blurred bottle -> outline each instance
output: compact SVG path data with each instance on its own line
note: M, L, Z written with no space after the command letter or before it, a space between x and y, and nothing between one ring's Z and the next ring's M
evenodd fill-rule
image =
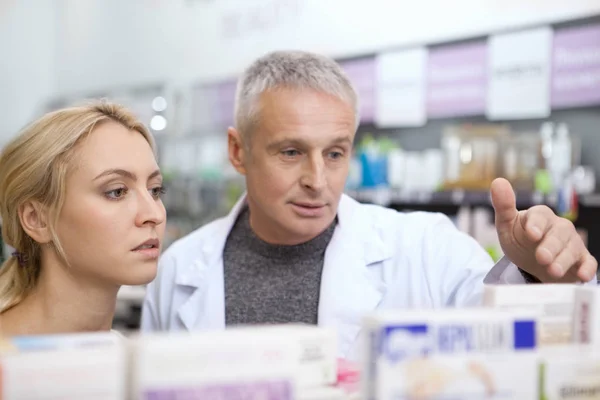
M558 125L553 143L553 148L551 172L553 183L556 188L561 187L570 173L572 166L572 145L569 130L566 124L563 123Z

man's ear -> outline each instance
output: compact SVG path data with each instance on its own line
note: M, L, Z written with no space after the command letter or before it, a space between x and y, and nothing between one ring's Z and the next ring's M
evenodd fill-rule
M240 174L245 175L246 173L245 163L247 156L245 144L241 135L239 131L232 127L230 127L227 132L228 138L228 154L230 162L233 166Z
M42 244L46 244L52 242L52 234L48 222L48 215L46 207L35 201L28 201L21 205L18 211L21 224L25 232L36 242Z

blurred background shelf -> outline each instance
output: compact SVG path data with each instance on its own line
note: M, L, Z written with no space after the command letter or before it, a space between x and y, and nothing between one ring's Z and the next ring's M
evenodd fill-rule
M379 204L384 206L403 205L411 205L420 204L426 206L491 206L491 199L489 191L450 190L446 191L424 192L407 192L397 189L382 188L378 189L349 190L345 193L361 202ZM520 208L528 208L537 205L547 205L552 208L556 205L557 195L545 195L541 193L522 191L516 193L517 206ZM600 195L592 196L594 195L584 196L581 202L589 203L594 200L600 207Z
M419 211L440 212L445 214L455 221L459 228L477 238L478 233L482 228L475 225L483 223L487 225L489 230L493 225L493 211L489 191L469 191L457 190L433 192L405 192L388 188L377 188L379 189L347 190L346 194L360 202L380 205L401 211ZM600 194L595 193L579 196L577 210L577 216L573 221L592 255L600 260ZM522 191L516 193L517 209L524 209L539 205L545 205L553 209L556 209L557 195L545 195L533 192ZM468 222L461 222L459 216L462 214L479 213L480 219L474 222L472 217L468 217ZM486 243L481 243L485 248Z

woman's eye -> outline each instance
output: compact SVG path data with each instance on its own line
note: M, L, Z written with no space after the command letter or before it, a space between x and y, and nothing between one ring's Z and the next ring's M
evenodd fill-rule
M124 188L119 188L106 192L105 193L106 197L107 197L112 200L117 200L121 198L127 193L127 189L123 187Z
M157 187L150 189L150 192L153 197L157 199L161 197L161 195L165 194L166 192L166 191L165 187L161 186L160 186L158 187Z

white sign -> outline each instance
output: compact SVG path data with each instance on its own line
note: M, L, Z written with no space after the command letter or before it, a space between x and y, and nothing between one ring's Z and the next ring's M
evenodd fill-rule
M511 119L540 118L550 116L550 83L552 30L548 27L536 29L507 34L495 35L490 37L488 46L489 54L487 117L492 120Z
M224 10L221 19L221 31L224 38L233 40L240 39L255 34L267 34L278 28L297 21L302 10L303 2L300 0L256 0L253 2L246 1L234 2L226 5L230 8Z
M46 49L47 58L35 57L37 71L50 82L60 96L121 86L135 86L167 80L183 85L234 78L251 62L268 51L280 49L300 49L314 51L338 58L347 58L368 55L387 49L452 41L486 35L490 33L593 16L600 13L600 0L456 0L452 1L426 0L415 2L380 0L223 0L69 1L57 2L46 0L48 11L43 13L42 25L52 34L31 36L32 32L39 33L40 20L34 20L31 11L24 2L16 2L22 12L6 14L19 16L19 20L0 24L4 65L9 59L16 67L5 69L8 83L15 72L24 73L22 81L31 80L32 73L26 73L34 63L28 58L22 61L22 48ZM26 38L28 46L12 44L14 37ZM42 98L34 90L27 98ZM135 29L131 29L131 16L135 16ZM120 57L100 57L108 52ZM154 7L140 6L153 1ZM57 18L47 18L54 12L58 13Z
M412 49L387 53L383 53L377 56L376 99L376 105L375 120L377 125L383 127L420 126L426 124L426 71L427 49L422 47Z

